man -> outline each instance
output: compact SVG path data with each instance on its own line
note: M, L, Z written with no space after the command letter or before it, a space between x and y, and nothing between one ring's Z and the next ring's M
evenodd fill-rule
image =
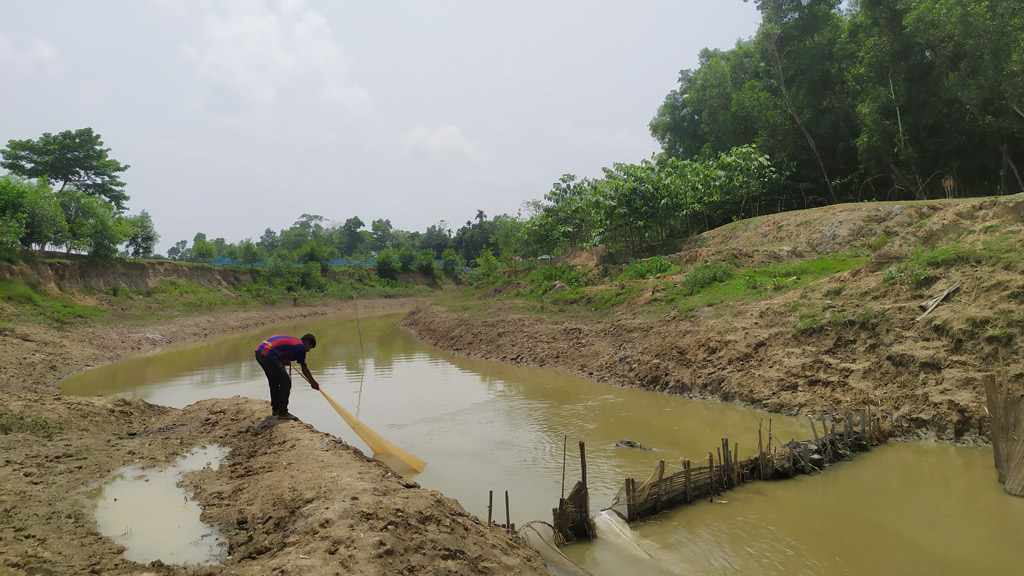
M319 390L319 385L310 373L305 361L306 353L317 345L313 334L306 334L299 339L283 335L275 335L264 340L255 351L255 357L267 376L269 384L273 414L282 420L299 420L287 411L291 387L291 378L285 367L294 361L299 363L303 374L314 390Z

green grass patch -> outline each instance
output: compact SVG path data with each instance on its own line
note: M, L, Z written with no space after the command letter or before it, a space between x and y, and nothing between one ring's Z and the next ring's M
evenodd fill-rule
M997 266L1009 269L1019 269L1024 267L1024 247L1019 236L1013 235L1002 235L982 242L982 246L981 253L983 258Z
M858 267L867 261L866 257L843 254L830 254L802 261L771 264L763 267L738 270L726 263L714 262L696 266L686 278L680 288L675 291L675 304L681 312L686 313L698 308L732 302L746 302L761 299L773 294L805 287L810 284L838 273Z
M644 288L641 284L622 284L603 287L593 292L591 296L590 306L591 310L599 312L607 311L627 304L634 299L637 298Z
M963 245L959 241L947 246L925 251L914 251L909 255L908 260L930 268L949 268L957 265L981 263L983 259L982 252L972 247Z
M620 280L637 279L649 279L662 274L670 274L679 272L681 268L660 256L656 256L652 258L641 260L635 260L629 263L619 277Z
M876 252L880 250L889 243L892 238L887 233L883 233L876 236L869 241L868 247L871 252Z
M164 279L150 289L148 295L157 304L167 307L189 309L204 309L230 306L239 304L238 295L233 293L227 293L216 288L204 286L191 282L168 279Z
M727 263L719 261L712 261L695 265L691 271L685 276L682 286L683 291L688 297L704 291L715 285L724 283L731 279L735 276L735 267Z
M50 323L59 326L69 325L84 321L101 319L107 315L102 310L51 296L44 291L38 291L19 280L17 281L0 281L0 298L8 303L18 312L30 318Z
M23 416L15 414L0 414L0 434L6 435L14 433L27 433L46 438L49 438L62 431L62 427L59 423L53 422L44 417L36 417L26 418Z
M898 286L907 289L915 289L920 288L932 282L933 278L925 267L916 262L902 262L888 268L884 271L882 281L884 285L893 286Z

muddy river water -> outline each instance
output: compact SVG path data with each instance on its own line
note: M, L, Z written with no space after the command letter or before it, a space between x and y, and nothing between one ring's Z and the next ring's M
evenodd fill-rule
M395 325L403 315L389 312L277 325L195 346L177 346L85 373L62 384L65 394L120 396L179 408L205 398L241 395L269 401L265 377L252 352L266 335L315 333L319 344L308 357L311 370L329 394L379 434L429 464L420 474L406 473L422 485L457 499L471 513L486 519L489 490L495 491L495 518L504 521L504 492L508 490L512 522L520 527L532 520L551 521L551 510L580 476L578 441L585 441L592 512L608 507L626 476L646 480L660 459L703 458L727 437L738 443L741 458L755 453L760 425L768 426L784 441L812 436L808 421L733 406L614 387L553 371L457 357L422 345ZM997 481L991 449L969 449L929 443L898 443L880 447L818 474L777 482L756 482L722 494L715 503L703 502L664 513L631 529L640 551L613 538L568 546L563 551L591 574L916 574L943 575L1024 573L1017 551L1024 533L1024 500L1005 495ZM318 394L295 376L289 411L321 430L331 433L368 452L366 446ZM615 447L621 439L635 441L653 450Z

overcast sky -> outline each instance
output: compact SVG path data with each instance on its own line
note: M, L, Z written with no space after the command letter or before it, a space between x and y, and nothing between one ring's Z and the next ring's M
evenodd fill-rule
M728 49L754 34L760 18L753 4L737 0L600 1L516 1L144 0L5 1L0 11L0 143L90 126L101 136L112 157L132 167L123 175L132 215L147 209L161 237L158 252L199 232L234 242L291 226L303 213L318 214L337 224L358 215L368 227L373 219L387 218L398 229L420 232L444 219L454 231L478 213L516 215L524 201L541 198L563 173L600 177L602 167L645 159L660 148L646 127L683 68L695 68L702 47Z

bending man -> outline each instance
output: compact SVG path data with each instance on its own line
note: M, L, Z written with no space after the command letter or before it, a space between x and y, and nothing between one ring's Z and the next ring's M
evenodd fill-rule
M282 420L299 420L287 411L291 387L291 378L285 367L294 361L299 363L303 374L314 390L319 390L319 385L310 373L305 361L306 353L317 345L313 334L306 334L299 339L283 335L276 335L265 339L255 351L255 358L265 372L269 383L273 415Z

